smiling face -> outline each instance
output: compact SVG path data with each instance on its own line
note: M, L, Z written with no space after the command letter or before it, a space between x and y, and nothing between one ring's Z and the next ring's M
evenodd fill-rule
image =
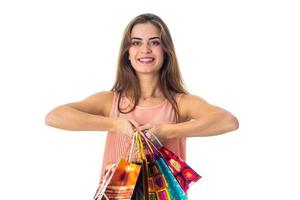
M160 68L162 67L164 57L164 53L161 45L160 32L158 28L152 24L148 22L149 23L136 24L133 28L131 32L131 40L129 50L129 59L133 68L134 68L137 73L147 74L152 73L158 73Z

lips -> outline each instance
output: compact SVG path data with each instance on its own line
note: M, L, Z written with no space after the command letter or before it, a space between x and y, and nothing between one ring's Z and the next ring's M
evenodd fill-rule
M143 58L138 58L137 60L142 63L144 64L148 64L153 62L155 59L156 58L150 57L141 57Z

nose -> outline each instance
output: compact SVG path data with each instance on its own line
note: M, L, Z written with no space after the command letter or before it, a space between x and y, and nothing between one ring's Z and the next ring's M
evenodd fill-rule
M141 45L141 52L144 53L150 53L151 51L150 45L148 43L144 43L146 44Z

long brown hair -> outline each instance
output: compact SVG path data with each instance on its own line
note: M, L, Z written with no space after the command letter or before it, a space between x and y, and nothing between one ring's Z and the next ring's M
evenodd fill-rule
M178 106L174 97L173 93L180 93L189 94L185 88L181 76L173 42L168 28L161 18L153 14L148 13L142 14L134 18L127 26L124 31L123 36L121 43L117 67L116 80L112 89L110 90L120 93L118 101L118 108L119 112L124 113L128 113L134 110L141 96L141 90L139 81L137 75L128 58L130 53L128 52L131 42L131 32L133 28L136 24L146 23L149 22L155 26L160 30L160 35L161 43L164 53L164 61L160 71L159 86L165 98L171 103L176 115L176 122L179 122L179 111ZM133 95L131 98L134 102L134 106L127 112L121 111L120 106L120 100L122 93L126 93L131 90Z

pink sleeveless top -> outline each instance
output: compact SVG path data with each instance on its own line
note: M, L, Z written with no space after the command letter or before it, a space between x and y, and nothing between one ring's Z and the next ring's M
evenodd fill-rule
M135 120L139 125L143 125L147 123L156 124L165 124L176 123L175 112L171 104L167 99L161 103L157 105L149 107L136 106L134 110L129 113L125 114L119 112L118 109L117 101L120 94L115 92L114 95L113 105L110 112L110 117L116 118L117 117ZM103 175L108 164L115 163L122 157L124 157L128 155L131 139L130 138L121 134L118 134L110 130L107 134L106 142L104 152L104 158L103 158L101 175ZM163 142L163 145L168 148L176 154L185 161L186 157L186 138L174 138ZM120 108L130 108L127 106L134 106L125 96L120 99ZM178 93L174 96L178 105L178 103L182 94ZM125 109L121 109L122 111ZM128 111L127 109L124 110Z

